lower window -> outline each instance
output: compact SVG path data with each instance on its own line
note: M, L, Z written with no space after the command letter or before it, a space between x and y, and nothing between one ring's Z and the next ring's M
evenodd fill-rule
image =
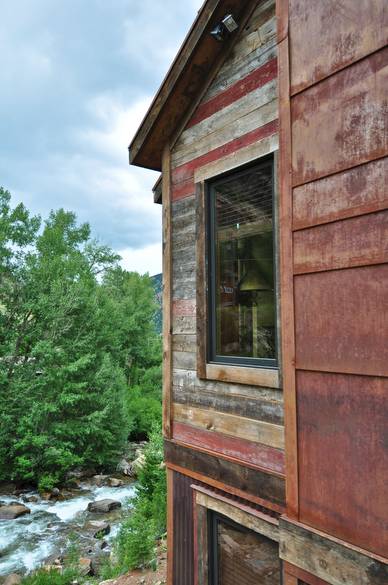
M263 536L236 524L230 520L214 512L209 512L209 554L210 574L209 585L281 585L281 570L277 543Z

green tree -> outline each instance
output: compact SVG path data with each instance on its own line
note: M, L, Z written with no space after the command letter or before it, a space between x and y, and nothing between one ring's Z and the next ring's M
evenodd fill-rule
M129 415L130 390L129 383L147 379L147 368L155 367L160 359L160 342L152 327L154 308L151 280L118 268L119 257L108 248L91 239L89 224L78 225L74 214L63 210L52 212L40 232L40 219L33 216L21 205L11 210L9 193L1 189L0 194L0 252L1 256L0 303L0 415L2 422L0 429L0 479L17 479L39 482L41 489L47 489L59 482L70 468L77 466L113 467L136 420Z

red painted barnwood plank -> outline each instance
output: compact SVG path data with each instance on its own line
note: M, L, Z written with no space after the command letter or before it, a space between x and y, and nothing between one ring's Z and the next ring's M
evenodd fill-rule
M388 85L388 47L387 47L299 94L292 101L292 133L293 185L295 186L386 156L388 152L388 107L387 103Z
M195 192L195 188L192 176L190 179L181 183L175 184L172 181L171 193L171 197L172 201L176 201L182 199L186 197L193 196Z
M372 212L388 208L388 192L387 187L388 165L388 157L386 157L316 181L298 187L293 190L293 229L296 230L315 225Z
M297 369L382 376L388 376L388 345L387 341L388 321L388 264L295 276L296 365Z
M221 92L206 102L200 104L187 126L189 128L197 124L251 92L261 87L276 78L277 74L277 60L275 57L245 77L234 84L224 91Z
M298 274L312 272L358 266L377 264L388 262L388 210L365 215L298 231L294 233L294 273Z
M388 415L388 379L360 376L329 374L313 372L298 372L297 376L300 479L299 489L300 521L368 551L386 557L388 548L388 509L387 505L388 459L387 425Z
M183 316L196 316L196 299L180 299L178 300L174 300L172 304L172 313L174 317Z
M173 427L173 435L174 439L191 446L202 448L224 456L230 457L257 467L282 475L284 475L284 452L280 450L246 440L239 439L210 431L205 431L187 424L181 423L175 421Z
M249 132L242 136L232 140L227 143L176 168L172 172L173 180L175 184L190 180L193 176L196 169L230 154L238 150L277 133L278 129L278 120L274 120L266 124Z
M340 0L290 0L290 30L292 73L291 81L292 94L326 77L377 50L388 43L388 12L385 0Z

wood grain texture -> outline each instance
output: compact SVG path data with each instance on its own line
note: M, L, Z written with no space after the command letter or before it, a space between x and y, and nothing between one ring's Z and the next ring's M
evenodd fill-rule
M207 256L206 241L206 214L205 185L202 183L196 183L196 258L197 263L196 270L196 300L197 318L196 322L197 326L197 359L196 364L198 378L206 378L207 346L208 318L207 311L207 264L206 260Z
M368 163L328 177L298 187L293 190L293 229L296 230L367 213L388 209L388 192L386 187L388 172L388 156L386 158Z
M179 445L167 440L165 444L165 458L167 466L174 469L180 469L197 479L222 490L262 505L279 512L284 511L285 493L285 487L283 479L256 469L248 467L199 451Z
M195 498L196 504L214 512L221 514L242 526L259 534L261 534L278 543L279 539L278 521L269 516L266 518L261 514L252 509L247 506L230 502L227 498L212 493L207 489L196 488Z
M241 463L256 467L268 472L284 476L284 451L261 444L254 443L245 439L240 439L211 431L203 430L193 426L175 421L173 427L173 439L192 447L203 449L223 457L231 458Z
M279 522L280 534L280 557L285 561L302 569L307 572L316 576L331 585L344 585L344 583L353 585L385 585L388 581L388 565L383 560L348 545L336 539L323 534L318 531L296 522L281 518Z
M266 0L259 3L255 11L246 24L243 32L233 47L230 54L222 66L217 73L203 97L203 101L206 102L221 92L226 90L255 69L260 67L268 61L276 56L276 35L275 8L275 0Z
M273 83L269 88L262 88L263 95L258 100L256 96L248 95L247 104L241 107L243 111L241 117L238 103L228 107L234 111L228 121L229 112L221 112L217 117L217 127L208 134L199 134L197 126L192 128L190 135L180 147L175 149L171 160L174 168L181 167L193 161L204 163L209 157L211 152L216 153L218 158L220 153L232 142L238 147L237 139L241 140L254 129L274 123L278 116L278 106L276 96L276 88Z
M238 416L250 418L280 425L284 424L283 402L280 390L279 392L280 396L277 400L269 399L261 395L260 391L253 391L251 395L247 396L237 394L224 393L222 386L212 389L205 388L194 391L190 388L182 386L178 387L174 386L173 391L174 401L178 403L200 408L214 410L226 413L234 414Z
M307 87L385 46L388 42L388 13L385 0L343 0L339 3L335 0L290 0L290 28L292 71L292 93L296 93ZM309 38L314 39L314 43L306 42L306 30Z
M326 374L309 372L297 372L300 478L300 520L341 539L385 557L388 549L388 512L387 507L388 459L387 429L388 411L388 379L347 375Z
M388 109L386 99L388 88L388 47L297 95L292 101L292 138L293 182L294 186L323 177L384 156L388 153Z
M323 580L299 568L292 565L286 561L283 561L283 567L285 572L290 576L296 578L296 585L328 585L327 581L323 581Z
M302 230L294 233L293 247L294 251L294 273L299 274L377 264L388 262L388 211L369 214Z
M162 166L163 170L162 179L163 205L163 293L162 297L163 313L163 435L168 438L171 437L171 404L172 382L172 315L171 310L172 288L172 255L171 232L171 204L170 181L170 153L169 144L164 148Z
M263 64L235 83L225 90L221 92L207 101L201 103L187 126L189 128L208 118L222 109L230 105L255 90L260 88L277 77L277 59L273 58Z
M383 265L296 276L295 281L296 356L296 364L299 369L381 376L388 376L388 346L387 342L388 320L388 264Z
M267 137L262 138L255 142L230 153L214 161L199 167L194 171L194 178L195 182L204 181L226 172L242 166L274 152L278 149L278 135L275 133Z
M282 373L282 380L284 395L285 432L286 452L286 464L287 514L293 518L298 518L298 476L296 404L295 373L295 340L293 264L292 215L291 166L292 153L291 148L291 133L289 73L289 42L287 36L279 45L279 115L280 119L279 138L280 145L279 156L279 229L280 291L281 301L280 306Z
M184 404L174 403L174 420L194 426L204 430L209 430L220 433L273 447L279 449L284 448L284 430L282 426L256 420L215 411L188 406Z
M228 156L239 150L271 136L277 133L278 127L278 122L276 118L261 126L257 127L253 124L254 129L248 131L237 138L233 138L221 146L207 152L201 156L193 159L188 162L177 167L173 171L175 179L177 183L183 181L188 180L194 176L194 172L201 167L216 161L221 158Z
M206 366L206 378L212 380L217 380L223 382L232 382L240 384L244 384L262 386L267 386L271 388L280 388L279 372L277 369L257 368L224 365L218 364L207 364Z

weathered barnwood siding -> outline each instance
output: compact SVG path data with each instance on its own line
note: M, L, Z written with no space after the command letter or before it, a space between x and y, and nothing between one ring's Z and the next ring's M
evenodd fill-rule
M283 297L294 316L284 315L283 334L289 340L285 356L284 385L286 393L287 451L289 455L287 470L289 514L304 524L382 557L388 558L388 509L387 505L388 461L387 423L388 411L388 105L388 13L386 0L325 0L284 0L280 5L284 36L280 45L280 64L281 110L280 122L283 187L281 198L284 211L282 227L283 251ZM331 583L387 583L386 565L365 559L365 568L357 557L358 574L352 564L351 555L341 561L334 547L328 557L321 535L298 541L299 529L288 526L283 558ZM295 341L295 356L291 351Z
M196 252L196 242L199 228L196 216L196 186L199 182L276 150L278 145L277 62L275 4L274 0L266 0L257 3L247 25L240 31L238 41L188 121L172 150L171 157L172 239L172 357L173 377L172 436L174 440L236 460L278 475L284 474L284 442L282 392L278 389L200 379L197 373L197 327L196 284L199 262ZM258 482L254 490L259 497L260 487Z

